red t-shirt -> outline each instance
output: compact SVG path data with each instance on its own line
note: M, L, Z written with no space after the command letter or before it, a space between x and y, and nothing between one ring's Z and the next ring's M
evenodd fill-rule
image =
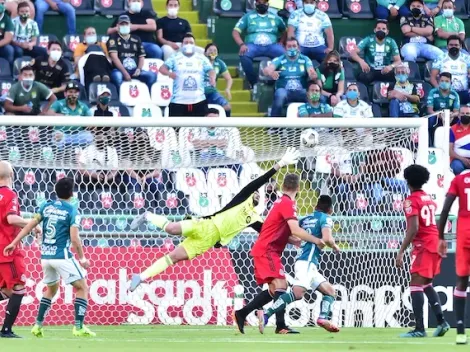
M404 201L404 210L406 218L408 219L413 216L418 216L419 222L418 231L412 242L414 249L424 248L430 252L435 253L437 252L438 242L439 242L438 231L436 224L435 214L437 207L436 203L432 199L432 197L423 191L419 190L411 193L411 195Z
M470 246L470 208L469 210L470 202L470 172L464 171L464 172L456 176L452 181L447 194L453 195L459 198L459 206L457 226L457 239L458 243L462 243L466 247Z
M13 261L14 255L18 255L21 251L17 248L12 256L4 257L3 252L4 248L9 244L10 244L20 231L20 228L9 224L7 220L7 216L13 214L20 215L20 211L19 207L18 200L16 193L7 187L3 186L4 187L0 187L0 263L9 262Z
M297 220L296 207L296 202L286 195L284 195L276 201L270 211L262 226L262 229L257 240L252 249L251 255L256 256L260 256L268 252L274 252L280 255L282 254L288 242L291 232L289 227L287 221L292 219Z

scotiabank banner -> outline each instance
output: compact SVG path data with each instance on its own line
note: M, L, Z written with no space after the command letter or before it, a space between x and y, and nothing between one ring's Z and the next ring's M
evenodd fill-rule
M209 324L232 325L231 310L241 308L246 300L250 300L260 289L254 282L252 261L248 250L213 249L192 261L178 264L145 284L133 294L128 292L130 274L140 272L169 251L165 248L117 247L100 248L87 246L86 253L92 264L87 276L89 288L89 307L86 321L90 324L133 324L204 325ZM336 288L338 295L333 312L333 319L339 326L388 327L404 327L414 324L408 287L409 273L394 267L395 252L347 252L336 254L327 252L323 256L320 271ZM44 288L38 250L27 248L26 265L28 271L27 292L19 319L19 325L30 325L34 323L40 299ZM287 308L286 321L290 326L307 326L313 324L319 314L321 293L308 293L304 300L295 302ZM454 323L452 297L455 281L454 257L452 253L443 263L441 275L435 279L435 286L440 295L446 317L450 323ZM47 324L72 324L74 315L73 306L74 295L72 286L62 286L46 319ZM295 251L285 251L285 271L293 276L293 266ZM431 310L425 308L425 317L430 326L436 326ZM256 325L255 316L249 316L249 323Z

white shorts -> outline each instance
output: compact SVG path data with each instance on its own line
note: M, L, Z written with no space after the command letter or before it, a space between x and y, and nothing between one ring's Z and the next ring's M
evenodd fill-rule
M302 287L308 290L311 289L315 291L321 283L327 281L319 272L315 264L304 260L300 260L295 262L294 268L295 274L295 281L293 285Z
M58 282L62 278L66 284L70 284L74 282L86 278L86 270L81 267L73 258L68 259L42 259L41 262L42 267L44 276L43 281L48 286L52 285Z

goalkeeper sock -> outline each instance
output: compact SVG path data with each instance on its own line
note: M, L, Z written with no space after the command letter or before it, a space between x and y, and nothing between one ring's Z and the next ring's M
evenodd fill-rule
M168 255L165 255L157 260L157 261L140 274L141 280L144 281L166 270L169 266L173 265L173 263L171 259Z
M284 305L280 310L276 311L275 315L276 317L276 324L277 328L282 328L286 327L285 318L285 305L286 307L285 303ZM272 305L276 304L276 301L280 299L286 292L285 290L276 290L275 293L274 300L274 304Z
M273 298L269 292L269 290L265 290L256 295L255 298L244 307L242 309L238 310L239 314L240 314L245 317L253 311L259 309L263 309L263 306L268 303L272 301Z
M146 217L147 221L149 221L154 225L163 230L165 230L165 227L171 222L164 216L151 213L147 213Z
M460 291L456 289L454 289L454 308L457 326L457 334L465 334L465 321L466 299L467 295L466 291Z
M437 293L431 284L428 285L424 287L424 292L428 298L428 302L436 317L437 321L439 325L444 323L444 318L441 307L441 303L439 297Z
M6 310L4 324L1 331L3 333L8 333L12 331L12 327L14 324L20 310L22 300L25 293L24 289L19 290L14 290L12 295L9 300L8 305L7 303Z
M75 327L78 329L82 329L85 316L87 308L87 299L77 298L76 297L74 305L75 311Z
M285 307L292 302L296 300L294 295L293 292L289 292L291 293L284 293L273 303L272 307L266 310L265 314L269 317L275 313L279 312L277 311L285 310Z
M332 306L335 301L335 297L328 295L324 295L321 302L319 319L325 319L329 320L330 318L330 314Z
M40 304L38 314L36 321L37 325L42 326L43 324L44 318L47 312L51 306L51 299L45 298L43 297L40 302Z
M418 331L424 331L423 312L424 300L423 287L421 286L410 286L411 295L412 301L412 306L415 318L415 325L416 323L415 329Z

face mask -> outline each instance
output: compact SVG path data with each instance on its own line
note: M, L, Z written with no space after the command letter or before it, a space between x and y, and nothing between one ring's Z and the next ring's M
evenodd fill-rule
M443 16L447 18L449 18L453 17L454 13L454 10L452 9L444 9L443 12Z
M109 96L102 96L104 97L99 97L99 102L104 105L105 105L109 104L111 97Z
M470 116L466 115L462 115L461 114L460 119L461 124L466 125L470 124Z
M29 89L32 85L34 81L34 78L26 78L28 79L23 79L21 82L23 86L25 89Z
M334 62L329 62L328 64L327 62L327 67L332 70L335 70L339 68L339 64Z
M308 15L310 15L314 13L316 6L315 4L305 4L304 7L304 12Z
M408 75L404 74L397 74L395 77L398 82L403 83L407 81L408 77Z
M294 48L295 49L288 49L287 52L287 56L293 58L293 57L297 56L298 52L298 50Z
M265 14L268 10L268 5L264 4L257 4L256 7L256 11L260 14Z
M182 50L184 54L193 54L194 50L194 45L192 44L186 44L182 46Z
M456 57L460 54L459 53L460 49L455 47L453 47L448 50L448 51L451 56Z
M29 14L23 14L21 15L20 16L21 20L26 21L28 18L29 20Z
M138 2L132 2L129 7L130 10L135 13L140 13L141 11L141 4Z
M216 59L218 55L216 54L209 54L208 56L211 60L215 60Z
M0 4L0 13L4 13L5 9L5 5L4 4Z
M85 40L88 45L95 44L97 41L97 36L95 35L90 35L86 37L85 36Z
M79 99L78 98L77 96L67 96L67 102L72 104L77 103L75 102Z
M421 9L417 8L413 8L412 10L411 8L411 12L413 16L414 17L418 17L422 15L422 13Z
M53 50L52 52L51 50L49 57L50 55L50 58L54 61L59 61L60 57L61 59L62 53L62 52L57 50Z
M126 25L127 26L120 26L119 30L120 34L125 35L131 34L130 33L130 26Z
M320 100L320 93L311 93L310 96L311 101L316 102Z
M169 16L173 17L177 16L178 12L179 9L177 8L168 8L168 10L167 11Z
M440 81L439 86L442 90L449 90L450 88L450 82L441 82Z
M378 40L382 40L386 37L386 33L384 31L380 30L375 33L376 37Z
M358 93L357 91L351 90L352 91L347 91L346 95L347 99L354 100L356 100L358 97Z

